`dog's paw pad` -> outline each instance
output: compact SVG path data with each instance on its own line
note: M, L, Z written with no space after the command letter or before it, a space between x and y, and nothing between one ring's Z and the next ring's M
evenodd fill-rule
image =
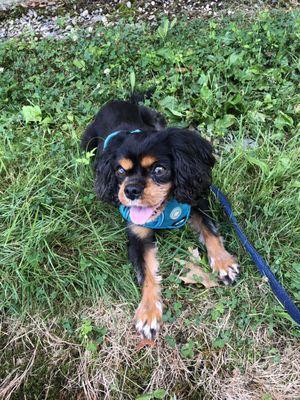
M142 302L138 308L136 312L135 321L135 325L136 329L143 337L147 339L154 340L159 330L161 324L162 318L162 304L158 301L150 305Z

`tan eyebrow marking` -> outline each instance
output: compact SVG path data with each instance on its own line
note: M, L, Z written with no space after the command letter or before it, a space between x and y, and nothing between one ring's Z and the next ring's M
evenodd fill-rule
M147 155L148 156L144 156L141 160L141 166L144 168L148 168L152 166L157 160L157 158L153 156Z
M133 164L132 160L131 160L127 158L122 158L124 159L119 160L119 164L122 165L120 166L126 170L129 170L133 168Z

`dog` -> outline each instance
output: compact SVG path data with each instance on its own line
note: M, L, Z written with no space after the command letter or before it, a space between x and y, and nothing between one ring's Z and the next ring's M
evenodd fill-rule
M98 198L103 201L120 207L121 214L127 219L128 249L129 258L134 267L139 285L142 287L142 297L134 318L137 331L146 339L154 340L161 326L163 310L157 253L155 241L155 231L162 228L172 229L182 226L188 220L199 235L200 241L205 244L210 265L221 281L226 285L233 283L239 274L239 266L235 257L227 252L218 231L211 218L207 195L212 179L212 169L215 163L211 144L195 131L179 128L167 127L165 118L158 112L141 104L136 97L129 100L111 100L102 107L83 134L81 145L84 150L89 151L96 149L94 164L94 189Z

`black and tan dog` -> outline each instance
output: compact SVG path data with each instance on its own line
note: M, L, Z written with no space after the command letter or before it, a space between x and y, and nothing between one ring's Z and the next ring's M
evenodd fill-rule
M235 258L226 251L217 230L209 216L207 194L211 181L211 171L215 162L210 143L193 131L176 128L167 128L164 117L155 111L132 100L128 101L113 100L103 106L85 132L82 139L82 147L87 151L97 148L94 164L95 176L95 191L100 200L126 208L128 212L128 221L129 257L136 271L138 283L142 286L142 298L135 315L136 328L145 338L154 339L162 320L162 306L159 270L154 232L156 228L154 222L164 215L171 199L175 204L170 215L176 220L182 205L191 209L187 214L193 227L200 234L200 239L206 246L211 267L219 276L220 280L226 284L232 283L240 271Z

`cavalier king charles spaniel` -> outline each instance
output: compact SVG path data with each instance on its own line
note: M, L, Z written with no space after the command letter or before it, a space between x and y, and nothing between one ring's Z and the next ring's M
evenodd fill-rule
M142 289L142 298L135 314L135 326L145 339L154 339L161 325L163 309L160 284L161 280L158 274L159 266L155 241L155 231L162 228L169 229L181 227L188 220L199 235L200 241L206 245L210 265L223 283L227 285L235 281L239 273L239 266L235 257L226 251L221 238L210 216L209 204L207 198L211 181L212 169L215 162L211 144L194 131L166 126L165 118L154 110L139 104L135 97L128 101L114 100L108 102L102 107L84 133L82 140L82 148L87 151L97 149L94 164L95 181L94 186L97 197L101 200L120 207L121 214L127 221L128 243L128 254L136 272L138 282Z

